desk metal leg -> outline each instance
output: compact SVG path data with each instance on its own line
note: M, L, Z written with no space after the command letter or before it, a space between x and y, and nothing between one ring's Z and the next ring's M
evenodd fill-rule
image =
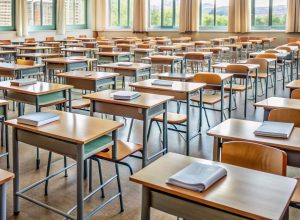
M257 101L257 96L258 82L258 68L256 68L256 72L255 83L255 95L254 100L256 104Z
M220 153L219 144L220 141L218 137L214 137L213 148L213 161L219 161L220 157Z
M13 171L15 175L15 177L13 181L13 198L14 214L18 214L20 211L20 207L19 196L18 198L17 193L19 190L19 152L17 134L17 130L14 126L12 129L13 149Z
M274 81L274 96L276 96L277 82L277 59L275 62L275 66Z
M0 186L0 220L6 220L6 185L5 183L1 185Z
M186 107L187 120L186 127L186 155L189 156L190 154L190 95L189 93L187 94ZM202 104L200 103L200 109L199 109L201 112L201 106ZM201 98L200 96L200 101L201 103Z
M163 149L167 149L166 150L164 153L164 154L168 152L168 137L167 130L168 132L167 125L167 102L163 104L164 113L163 114Z
M83 197L84 199L83 186L83 174L84 168L83 170L84 158L83 159L84 151L84 145L78 145L77 152L77 220L83 220L84 214L84 204Z
M145 167L147 164L148 156L147 145L147 141L148 125L148 109L143 109L143 156L142 167Z
M151 204L150 191L148 187L144 186L142 188L142 207L141 216L141 220L150 220L150 210Z

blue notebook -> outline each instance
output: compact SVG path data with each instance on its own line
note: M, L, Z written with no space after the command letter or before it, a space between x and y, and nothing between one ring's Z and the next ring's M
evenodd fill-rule
M59 115L53 113L47 112L38 112L30 114L29 114L18 117L17 120L18 123L24 124L37 127L43 125L59 120Z

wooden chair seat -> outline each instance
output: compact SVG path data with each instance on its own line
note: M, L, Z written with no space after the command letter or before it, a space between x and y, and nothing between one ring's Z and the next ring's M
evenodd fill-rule
M179 124L183 123L187 121L187 116L184 114L180 114L172 113L168 112L167 115L167 120L168 124ZM163 122L163 114L161 114L157 116L153 118L151 119L155 121Z
M67 102L67 100L63 99L64 100L60 100L53 102L48 102L40 105L40 107L48 107L61 104Z
M221 101L221 95L219 94L203 94L202 98L203 102L203 104L213 105ZM200 102L200 96L194 96L190 99L194 102ZM224 98L226 98L229 96L226 94L225 93Z
M117 156L114 160L112 157L112 146L111 146L96 154L94 156L100 159L101 159L114 162L120 161L133 154L139 151L142 151L143 149L142 145L138 144L136 144L119 140L117 142L118 148L117 152Z
M232 91L236 91L239 92L244 91L246 90L246 86L244 85L236 84L232 84ZM228 84L224 86L224 90L226 91L230 91L230 84ZM251 87L251 85L248 85L248 89L252 88Z
M266 73L258 73L258 78L261 78L266 79L268 76L268 74ZM256 76L256 73L252 73L251 76L253 78L257 77Z
M289 203L294 204L300 204L300 178L296 178L297 180L297 185L293 195L291 199L291 202Z
M90 107L90 100L88 99L79 99L75 100L72 100L72 108L75 109L80 109Z

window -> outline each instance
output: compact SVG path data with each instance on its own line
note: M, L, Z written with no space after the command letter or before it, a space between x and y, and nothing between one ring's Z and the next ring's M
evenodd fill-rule
M14 1L12 0L1 0L0 7L0 30L5 31L9 31L14 30Z
M252 0L252 30L285 30L286 21L287 9L287 0Z
M56 14L55 13L56 9L54 0L27 0L28 24L30 29L33 30L50 30L55 29L55 18Z
M66 8L66 20L67 28L70 29L76 29L87 28L87 1L85 0L65 0Z
M229 1L230 0L201 0L200 5L200 29L203 30L227 30L228 22Z
M132 1L134 0L110 0L110 27L121 27L128 28L132 26Z
M179 18L180 0L150 0L149 3L150 14L149 25L150 27L169 28L175 28L179 26Z

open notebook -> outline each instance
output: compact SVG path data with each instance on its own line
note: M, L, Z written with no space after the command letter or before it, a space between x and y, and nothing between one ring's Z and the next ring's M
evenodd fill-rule
M290 135L294 127L294 124L292 123L275 122L271 121L264 121L261 126L254 131L254 134L258 136L265 136L279 138L289 138Z
M166 182L170 184L174 185L187 189L199 192L205 191L207 189L216 182L223 177L227 175L227 173L226 169L220 166L216 165L211 165L200 163L194 162L188 166L178 172L169 178Z

